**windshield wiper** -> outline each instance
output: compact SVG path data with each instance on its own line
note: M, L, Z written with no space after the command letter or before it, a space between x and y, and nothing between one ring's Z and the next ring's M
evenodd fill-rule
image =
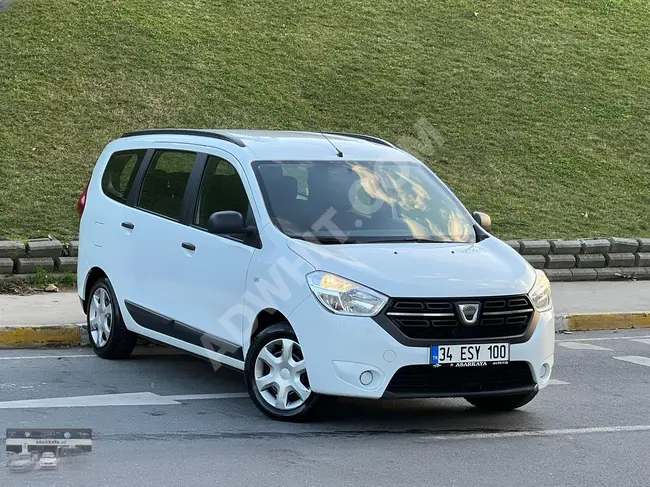
M351 244L368 243L357 240L348 238L326 237L321 237L311 236L307 237L300 235L296 235L291 237L294 238L304 240L309 242L327 245L346 244Z
M403 238L379 239L376 240L374 239L368 241L368 243L453 243L461 243L463 242L458 242L446 240L439 240L422 238L408 237Z

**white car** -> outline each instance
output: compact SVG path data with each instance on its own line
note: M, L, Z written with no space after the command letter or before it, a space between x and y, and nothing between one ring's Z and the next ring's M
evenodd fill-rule
M39 469L56 469L58 465L58 460L53 452L44 452L41 457L39 461Z
M528 403L549 381L554 361L554 318L549 281L507 245L490 234L490 217L481 213L470 214L448 188L419 160L381 139L357 134L223 130L157 129L128 133L105 146L77 208L81 214L77 289L87 315L90 340L98 356L109 359L128 357L140 335L244 371L246 385L253 403L266 415L280 420L305 420L324 395L369 398L464 397L475 407L508 411Z

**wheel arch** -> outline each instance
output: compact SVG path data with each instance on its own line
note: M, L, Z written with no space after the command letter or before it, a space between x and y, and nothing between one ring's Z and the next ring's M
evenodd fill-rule
M88 295L92 287L99 279L104 278L108 278L107 274L99 267L95 266L89 270L86 276L85 281L83 285L84 292L82 300L83 309L86 314L87 312Z
M285 322L291 325L286 315L277 309L270 307L268 307L258 312L253 322L250 332L244 338L244 356L248 351L250 345L257 336L264 330L277 323Z

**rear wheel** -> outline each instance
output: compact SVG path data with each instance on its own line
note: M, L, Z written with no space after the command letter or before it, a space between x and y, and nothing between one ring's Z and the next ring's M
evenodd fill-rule
M89 299L87 313L87 323L89 338L94 351L99 357L107 359L120 359L127 358L136 346L137 336L126 328L112 286L107 278L101 278L93 285L89 293Z
M273 419L284 421L305 421L312 415L319 398L317 394L311 391L303 354L295 333L288 323L284 322L272 326L262 331L252 343L247 355L245 367L245 376L248 392L256 407L267 416Z
M479 409L491 411L510 411L521 407L529 403L537 394L537 390L530 393L511 395L485 396L477 397L466 397L465 399L471 404Z

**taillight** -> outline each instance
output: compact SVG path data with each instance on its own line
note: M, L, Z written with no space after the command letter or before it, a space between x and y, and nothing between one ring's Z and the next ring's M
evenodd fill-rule
M86 185L86 186L79 199L77 205L77 210L80 218L81 218L85 208L87 196L88 189L90 182Z

